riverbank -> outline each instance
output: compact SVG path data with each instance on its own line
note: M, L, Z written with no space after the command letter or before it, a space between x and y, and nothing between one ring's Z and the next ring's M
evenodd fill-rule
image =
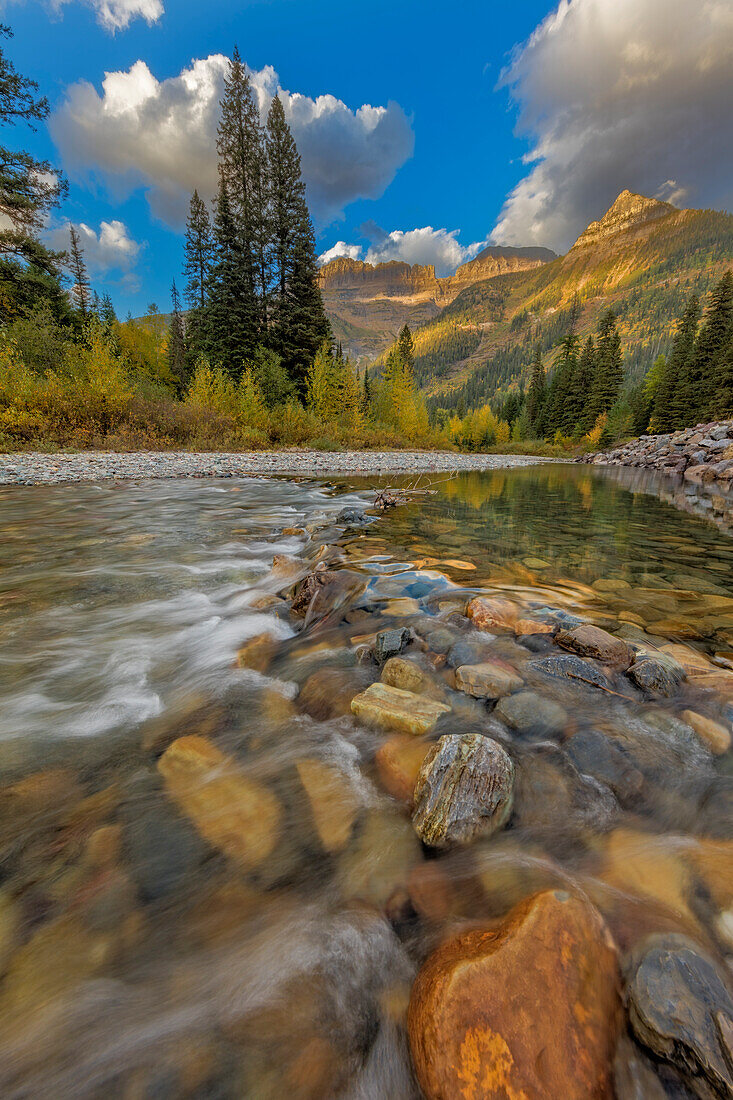
M672 433L641 436L610 450L579 456L575 461L604 466L627 466L655 470L674 476L682 476L687 481L699 484L715 484L724 489L733 487L733 420L697 424L693 427Z
M114 479L118 480L225 477L279 474L303 477L337 474L354 475L419 474L489 470L507 467L520 467L559 460L529 456L417 451L347 451L333 452L293 450L228 453L151 452L121 453L99 451L49 454L34 452L0 455L0 484L49 484Z

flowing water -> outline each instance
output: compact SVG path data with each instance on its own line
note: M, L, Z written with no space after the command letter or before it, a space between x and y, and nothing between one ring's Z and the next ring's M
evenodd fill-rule
M342 507L370 507L376 481L341 484L274 480L111 483L0 489L0 1093L7 1098L110 1097L386 1098L417 1098L404 1027L413 976L432 948L456 928L498 922L522 897L559 884L591 898L604 914L623 956L649 931L684 931L721 962L733 951L731 753L725 742L733 717L733 540L713 523L675 508L638 479L565 465L440 477L433 490L357 529L336 520ZM514 814L504 830L469 847L437 853L420 845L412 826L404 775L379 751L392 735L359 724L350 713L350 699L381 675L369 652L376 632L395 625L412 629L405 655L418 665L431 692L452 706L424 743L448 731L478 730L501 741L517 765ZM577 615L653 652L670 644L689 672L683 690L669 698L643 692L618 672L602 688L546 675L536 663L557 649L551 635L509 623L480 634L463 616L466 603L474 594L499 595L535 625ZM504 661L536 696L531 718L511 723L501 709L455 692L453 665L488 658ZM191 736L210 746L213 780L194 793L165 765L171 745ZM329 596L295 616L283 597L320 560L340 575ZM713 734L693 734L689 711L715 723ZM243 797L253 812L236 815Z

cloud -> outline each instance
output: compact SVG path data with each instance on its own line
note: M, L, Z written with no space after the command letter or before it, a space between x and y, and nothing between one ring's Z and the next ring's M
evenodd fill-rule
M374 264L396 260L411 264L434 265L437 275L442 276L454 273L458 266L475 257L487 242L482 240L463 247L457 239L459 230L435 229L430 226L405 231L397 230L387 233L373 222L361 227L363 234L371 238L370 244L366 249L358 245L351 245L339 240L334 246L319 257L319 263L324 264L335 258L344 256Z
M86 265L90 274L102 275L113 271L125 273L129 273L136 263L141 246L131 238L125 224L118 220L102 221L98 232L85 223L74 223L78 233ZM44 235L49 246L55 249L68 251L70 242L69 235L69 221L49 229Z
M529 136L533 145L524 162L532 166L508 197L491 238L498 243L544 245L564 250L590 221L600 216L623 188L695 206L731 207L733 200L733 10L729 0L563 0L516 53L499 83L510 90L519 108L518 133Z
M221 53L197 60L177 75L159 82L143 60L136 61L129 70L106 73L101 92L84 80L71 86L49 124L70 175L85 173L102 180L119 199L144 186L152 211L169 225L181 226L193 188L210 198L216 190L216 131L224 78L229 62ZM272 97L279 93L301 155L311 211L317 223L325 226L340 217L345 206L359 198L378 198L413 151L414 137L409 119L397 103L376 107L367 104L353 110L331 94L312 98L282 89L275 69L269 66L250 74L264 122Z
M164 13L164 6L162 0L81 0L84 4L95 12L98 23L111 33L126 29L135 18L142 18L150 25L157 22ZM48 0L48 5L54 12L59 13L71 0Z

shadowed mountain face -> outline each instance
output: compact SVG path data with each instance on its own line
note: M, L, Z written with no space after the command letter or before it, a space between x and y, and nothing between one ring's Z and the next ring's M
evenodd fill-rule
M601 313L610 308L616 313L629 375L633 381L642 378L659 353L669 352L677 320L692 292L703 297L733 264L733 215L714 211L686 210L624 190L601 219L589 225L566 254L543 263L526 255L524 268L479 275L482 255L458 271L450 283L459 292L416 332L416 377L440 405L475 407L523 379L526 383L536 346L542 350L546 368L554 362L557 344L566 332L572 303L577 302L580 312L577 329L582 338L594 330Z
M376 356L391 344L404 323L416 327L438 316L442 308L450 304L464 288L485 279L535 268L555 258L555 253L548 249L488 246L472 260L458 268L454 275L443 278L437 277L433 265L413 265L395 261L374 265L346 258L335 259L321 269L321 287L326 307L335 335L353 356Z

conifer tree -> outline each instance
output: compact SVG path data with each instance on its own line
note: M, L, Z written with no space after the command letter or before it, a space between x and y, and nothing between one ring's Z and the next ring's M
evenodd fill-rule
M543 417L546 394L546 380L541 351L538 345L535 354L531 379L527 399L527 413L530 430L536 438L541 438L543 434Z
M397 344L397 354L403 365L409 371L411 376L414 372L414 363L415 359L414 350L414 343L411 331L406 323L402 328L399 334Z
M733 417L733 331L727 345L720 359L717 382L715 404L715 411L716 415L726 419Z
M654 431L665 432L688 425L694 415L695 400L692 390L692 364L700 313L699 299L693 294L680 318L671 353L666 361L654 394L653 423Z
M368 366L365 366L361 394L362 410L365 423L369 421L372 411L372 396L371 379L370 381Z
M700 418L718 414L720 406L725 404L725 393L719 390L719 377L733 328L733 272L727 271L710 294L710 304L699 332L692 361L691 376L692 392L698 397L694 408L696 416Z
M562 342L560 354L554 369L548 397L546 431L552 436L558 431L568 435L573 429L574 425L571 419L571 410L569 405L577 363L577 351L578 339L572 327Z
M226 185L233 225L239 236L239 260L245 270L241 278L251 280L256 304L257 339L264 339L267 327L267 294L269 283L267 236L267 205L264 136L248 73L235 47L225 82L217 138L220 175Z
M590 402L589 416L594 419L601 414L609 411L618 400L623 380L623 361L620 340L613 311L609 310L601 317L598 327L594 379Z
M594 423L589 407L595 373L596 355L595 345L592 336L588 336L581 352L573 379L573 391L571 401L573 409L573 426L579 427L582 432L588 432Z
M171 287L172 309L167 350L168 366L171 374L176 382L179 394L185 390L188 379L187 360L183 321L179 294L174 280Z
M71 223L69 227L70 235L70 256L69 265L73 280L72 297L83 321L87 318L90 308L91 290L83 255L83 251L77 230Z
M214 223L215 259L212 270L210 296L206 311L207 333L207 345L211 359L233 377L239 377L245 360L251 359L255 354L258 333L257 304L251 277L251 267L243 255L244 246L241 235L237 231L232 214L226 182L222 174L219 185Z
M276 96L272 102L267 120L266 159L269 196L269 226L273 276L270 297L271 320L268 343L281 357L292 378L302 389L308 368L321 344L330 337L330 327L326 317L319 286L314 235L307 206L300 157L288 126L281 100Z
M187 343L191 356L194 360L207 351L207 320L206 311L210 296L213 259L213 244L211 224L207 207L195 189L190 202L190 208L186 228L184 270L185 279L184 298L188 306L186 325Z

